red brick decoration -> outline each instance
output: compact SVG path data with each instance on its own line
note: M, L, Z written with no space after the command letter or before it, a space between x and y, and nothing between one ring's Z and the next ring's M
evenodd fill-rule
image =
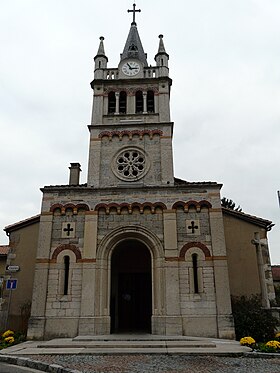
M138 208L141 215L144 211L144 209L149 209L153 215L154 212L155 214L156 209L159 208L162 210L166 210L167 208L165 204L161 202L154 202L156 203L146 202L142 204L135 202L131 204L125 203L120 204L112 203L109 204L101 203L95 206L95 211L98 211L103 208L108 215L111 211L113 209L117 211L117 214L121 214L122 209L127 209L130 215L132 213L133 209Z
M200 212L202 207L205 207L209 209L213 207L212 206L211 203L205 200L202 200L198 202L193 200L191 200L187 202L179 201L177 201L177 202L173 204L172 209L183 208L184 210L184 212L188 212L188 211L190 207L194 207L196 210L196 212Z
M196 247L200 248L203 252L205 256L205 258L210 258L211 256L210 250L207 247L207 246L200 242L190 242L186 244L185 244L180 251L180 252L179 256L180 260L184 260L186 252L190 249L194 247Z
M131 141L134 135L140 136L139 137L141 141L143 137L145 135L147 135L152 139L154 135L158 135L162 137L163 133L162 131L158 129L153 129L155 130L135 130L131 131L127 130L119 131L103 131L99 134L99 138L108 137L110 141L111 141L114 136L118 137L120 141L122 140L123 136L128 136Z
M80 251L75 245L71 244L63 244L59 246L58 246L53 253L51 259L55 261L56 262L58 256L62 251L66 250L70 250L75 254L76 258L76 262L80 260L81 260L81 253Z
M88 205L86 204L77 204L77 205L70 203L64 205L60 204L57 203L57 204L52 205L50 209L50 212L54 212L56 210L60 210L60 214L63 215L65 215L66 210L69 209L73 211L71 212L75 215L78 214L79 210L83 210L88 211L90 210Z

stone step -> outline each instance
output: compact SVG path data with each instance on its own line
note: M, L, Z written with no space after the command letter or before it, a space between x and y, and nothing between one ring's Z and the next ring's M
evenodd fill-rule
M110 335L108 336L81 336L74 338L63 338L46 341L28 341L0 351L0 355L4 354L25 356L34 355L98 355L121 354L119 355L132 354L172 354L221 355L239 356L252 350L248 347L240 346L239 342L235 341L207 338L171 336L139 335L131 335L127 336L119 335Z
M75 338L72 340L65 340L61 339L48 341L41 344L39 343L37 347L46 349L65 348L65 349L70 348L97 349L154 349L185 348L183 349L192 348L215 348L216 344L212 341L180 339L174 339L176 338L168 339L164 338L158 339L135 339L137 338L129 339L118 338L108 339L89 339L83 340L83 338Z

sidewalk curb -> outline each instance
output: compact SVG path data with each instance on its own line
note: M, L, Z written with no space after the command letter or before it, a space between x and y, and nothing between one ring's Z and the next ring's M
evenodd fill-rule
M276 358L280 358L280 354L278 353L269 353L257 352L253 351L251 352L247 352L243 353L244 358L245 357L256 358L266 358L271 359Z
M62 366L55 364L53 364L49 365L49 364L37 361L28 358L9 356L11 355L0 355L0 362L6 363L9 364L14 365L31 368L32 369L37 369L44 372L51 373L81 373L80 371L76 370L72 370L67 368L63 368Z

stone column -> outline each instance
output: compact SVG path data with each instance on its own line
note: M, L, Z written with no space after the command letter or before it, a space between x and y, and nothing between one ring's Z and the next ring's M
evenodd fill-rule
M52 232L52 225L53 217L52 213L42 213L40 219L39 236L34 278L32 302L31 315L29 322L28 333L28 339L43 339L45 330L45 314L47 295L50 253Z
M92 130L91 129L92 132L90 138L89 162L88 167L88 186L93 186L98 189L100 182L99 178L100 172L100 166L101 140L98 136L97 132Z
M172 185L174 184L173 167L173 163L172 142L172 137L171 133L172 127L172 123L169 128L165 129L165 133L160 139L161 161L161 168L162 182L165 186L167 184Z
M213 259L214 275L216 299L217 323L217 337L233 339L235 334L234 330L231 306L230 292L228 272L227 256L224 232L223 217L221 208L218 208L209 210L210 226L212 241Z
M177 240L177 229L176 210L165 210L163 216L164 222L164 238L165 260L165 270L166 292L166 335L182 335L182 322L180 306L179 281L178 255Z
M81 306L81 313L79 323L79 334L81 335L96 334L95 311L96 287L95 279L96 275L96 260L97 238L98 212L94 211L90 211L85 214L84 240L83 255L83 268L82 283Z
M115 114L118 115L119 113L119 94L120 96L119 92L115 92L116 101Z
M147 92L145 91L143 91L143 114L147 114Z
M127 114L135 114L136 110L135 98L135 94L133 92L129 91L127 93Z

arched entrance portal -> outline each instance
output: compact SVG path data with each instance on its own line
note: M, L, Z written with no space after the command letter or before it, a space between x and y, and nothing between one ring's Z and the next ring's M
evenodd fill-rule
M140 332L151 332L152 298L151 261L151 255L147 247L139 241L135 240L125 240L118 244L113 250L111 262L111 300L110 304L111 324L111 332L129 332L133 331Z

